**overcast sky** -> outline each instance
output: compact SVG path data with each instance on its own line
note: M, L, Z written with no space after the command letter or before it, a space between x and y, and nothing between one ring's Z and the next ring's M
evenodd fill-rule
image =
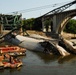
M46 13L54 8L54 4L55 5L59 3L70 2L74 0L0 0L0 13L5 14L13 12L22 10L26 10L24 13L22 13L22 17L25 18L30 18L34 17L34 18L42 15ZM41 6L41 10L40 8ZM25 9L29 9L27 10ZM51 6L48 6L49 5ZM44 6L45 6L45 7L44 8ZM55 6L55 8L56 8L56 7ZM31 8L32 8L32 9L31 10ZM36 8L37 8L37 9L36 10ZM20 13L21 13L21 12L20 11Z

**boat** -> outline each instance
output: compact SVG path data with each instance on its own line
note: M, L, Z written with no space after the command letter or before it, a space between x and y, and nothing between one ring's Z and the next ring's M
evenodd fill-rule
M4 65L0 60L0 70L4 69Z
M7 68L17 68L23 65L23 63L21 62L10 63L8 62L3 62L3 63L4 66L2 67Z
M5 55L0 56L1 60L0 58L0 69L9 68L17 68L23 65L22 61L20 59L16 58L14 58L8 54L7 53L5 57ZM11 57L11 62L9 61L10 59ZM10 58L9 59L9 57L10 57Z
M26 50L27 49L16 46L7 46L7 45L4 47L0 47L0 54L10 53L8 54L13 56L17 55L18 56L21 55L25 55L26 53L25 54Z

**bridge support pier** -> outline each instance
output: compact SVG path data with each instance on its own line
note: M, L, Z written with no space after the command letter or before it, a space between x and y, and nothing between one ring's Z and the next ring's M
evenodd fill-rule
M45 22L43 17L42 20L42 31L45 32L46 32L45 26Z
M53 17L53 31L51 32L56 33L57 23L56 15L54 16Z

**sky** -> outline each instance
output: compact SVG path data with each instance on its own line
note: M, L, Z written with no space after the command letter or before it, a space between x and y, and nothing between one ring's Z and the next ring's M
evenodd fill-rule
M0 13L2 13L2 14L10 14L11 12L21 11L21 10L26 10L24 13L20 12L19 13L22 13L22 17L28 19L28 18L35 18L40 16L50 11L53 9L57 7L53 7L53 5L58 4L58 3L70 2L75 0L66 0L64 1L64 0L0 0ZM46 8L42 9L42 6L47 6ZM38 8L39 7L38 11L36 8ZM33 12L31 9L33 9L34 8ZM48 5L50 5L50 7L48 7ZM41 8L41 9L40 8ZM29 10L30 9L30 10ZM28 10L29 10L29 11Z

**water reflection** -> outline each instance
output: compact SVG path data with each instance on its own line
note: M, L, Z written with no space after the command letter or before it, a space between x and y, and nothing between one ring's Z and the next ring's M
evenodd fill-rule
M76 56L74 55L70 55L65 57L61 57L58 59L58 63L61 64L74 61L75 59L76 61Z
M21 69L21 67L12 69L9 68L0 70L0 75L10 75L14 73L15 72L19 72Z
M45 53L35 52L31 52L34 54L38 57L39 57L40 60L43 60L44 63L49 63L54 61L58 59L60 56L52 55Z
M65 57L61 56L47 54L38 52L35 52L27 50L26 52L26 56L22 56L18 57L22 60L23 64L24 65L20 67L15 69L8 69L0 70L0 75L18 75L16 74L21 75L44 75L42 74L47 75L47 74L52 75L56 75L54 74L59 75L61 75L63 72L64 69L64 74L62 75L66 75L67 73L70 75L72 74L70 73L71 72L73 72L73 75L75 75L76 73L74 71L76 70L76 68L74 68L76 65L76 55L70 55ZM69 68L72 67L73 69L73 70ZM68 73L67 69L68 70L70 71L69 73Z
M62 57L64 56L52 55L44 53L36 52L30 52L36 55L38 57L39 57L40 60L43 60L44 63L48 63L56 61L59 63L57 64L63 64L69 62L76 61L76 55L71 55L73 54L66 56Z

